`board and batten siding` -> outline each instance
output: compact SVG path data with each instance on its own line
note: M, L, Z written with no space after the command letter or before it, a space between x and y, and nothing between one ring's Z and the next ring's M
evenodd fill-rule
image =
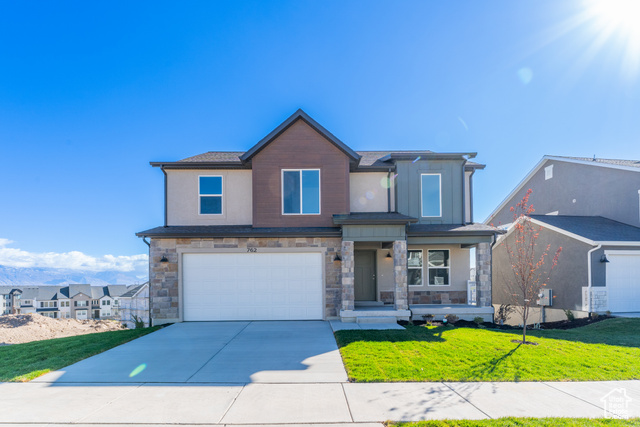
M250 225L252 221L252 170L167 170L167 203L168 225L174 226L185 225ZM223 211L221 215L199 215L199 176L222 176L223 188L223 194L222 201Z
M415 162L407 161L398 161L396 171L397 175L396 179L398 212L420 219L418 223L427 224L460 224L464 223L463 210L463 193L464 189L463 178L463 162L454 160L420 160ZM421 174L441 174L441 217L422 217L421 206Z
M349 158L341 151L302 120L298 120L252 158L254 207L253 208L253 227L333 227L333 215L349 213ZM281 173L282 169L320 169L320 215L282 215Z

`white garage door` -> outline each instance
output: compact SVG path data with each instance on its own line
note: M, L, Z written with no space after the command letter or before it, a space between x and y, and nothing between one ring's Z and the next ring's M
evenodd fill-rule
M323 257L322 253L219 253L215 254L183 254L182 264L184 321L243 320L308 320L323 319L323 277L322 273Z
M640 312L640 253L636 252L626 253L619 253L607 252L607 257L610 262L606 264L606 284L608 289L609 311L614 313L633 312Z

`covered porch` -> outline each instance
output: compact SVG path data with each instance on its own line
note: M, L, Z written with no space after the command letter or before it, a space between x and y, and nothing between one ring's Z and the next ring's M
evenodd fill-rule
M395 322L399 320L423 320L423 315L431 315L438 320L449 314L456 315L459 319L470 320L480 316L486 321L492 321L494 310L491 304L491 244L495 230L473 225L465 226L451 226L445 231L440 224L435 231L432 226L418 226L403 224L367 225L357 227L343 226L342 259L342 299L340 317L343 322L372 323Z

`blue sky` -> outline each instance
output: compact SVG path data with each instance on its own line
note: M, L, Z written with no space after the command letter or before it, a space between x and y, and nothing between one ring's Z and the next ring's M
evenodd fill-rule
M35 259L48 252L54 261L73 251L108 263L110 255L126 264L148 249L133 233L163 224L162 173L148 165L148 161L176 160L210 150L246 150L300 107L353 149L428 149L436 151L478 151L477 161L487 164L474 183L476 220L481 222L545 154L640 159L640 86L637 62L640 33L624 28L609 28L586 1L340 1L36 2L0 2L0 201L0 256Z

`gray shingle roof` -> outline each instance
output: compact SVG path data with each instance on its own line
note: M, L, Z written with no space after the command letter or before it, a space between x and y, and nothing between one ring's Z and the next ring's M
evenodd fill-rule
M107 285L106 288L106 294L107 294L112 297L119 297L123 294L127 292L128 289L126 285Z
M627 242L629 241L640 242L640 228L618 222L613 220L598 216L580 216L532 215L531 217L542 222L594 241L614 241Z
M621 166L633 167L640 168L640 160L620 159L607 159L595 158L582 157L560 156L552 156L554 157L570 159L589 162L600 163Z
M216 163L214 162L227 163L236 163L241 164L240 156L244 154L244 152L215 152L211 151L211 152L204 153L183 159L178 162L209 162Z
M88 284L72 284L68 286L69 290L69 296L72 298L79 293L82 293L90 297L92 296L91 286Z
M133 285L127 286L127 292L123 293L120 297L126 298L130 298L134 296L140 289L146 285L146 282L145 284L139 285Z
M135 234L139 237L191 237L281 237L341 237L341 231L339 227L294 227L272 228L255 228L249 225L232 226L171 226L165 227L161 226Z
M407 235L423 235L427 236L432 235L449 235L453 234L464 235L485 235L502 234L505 232L494 227L480 223L475 223L466 225L454 224L411 224L408 228Z

